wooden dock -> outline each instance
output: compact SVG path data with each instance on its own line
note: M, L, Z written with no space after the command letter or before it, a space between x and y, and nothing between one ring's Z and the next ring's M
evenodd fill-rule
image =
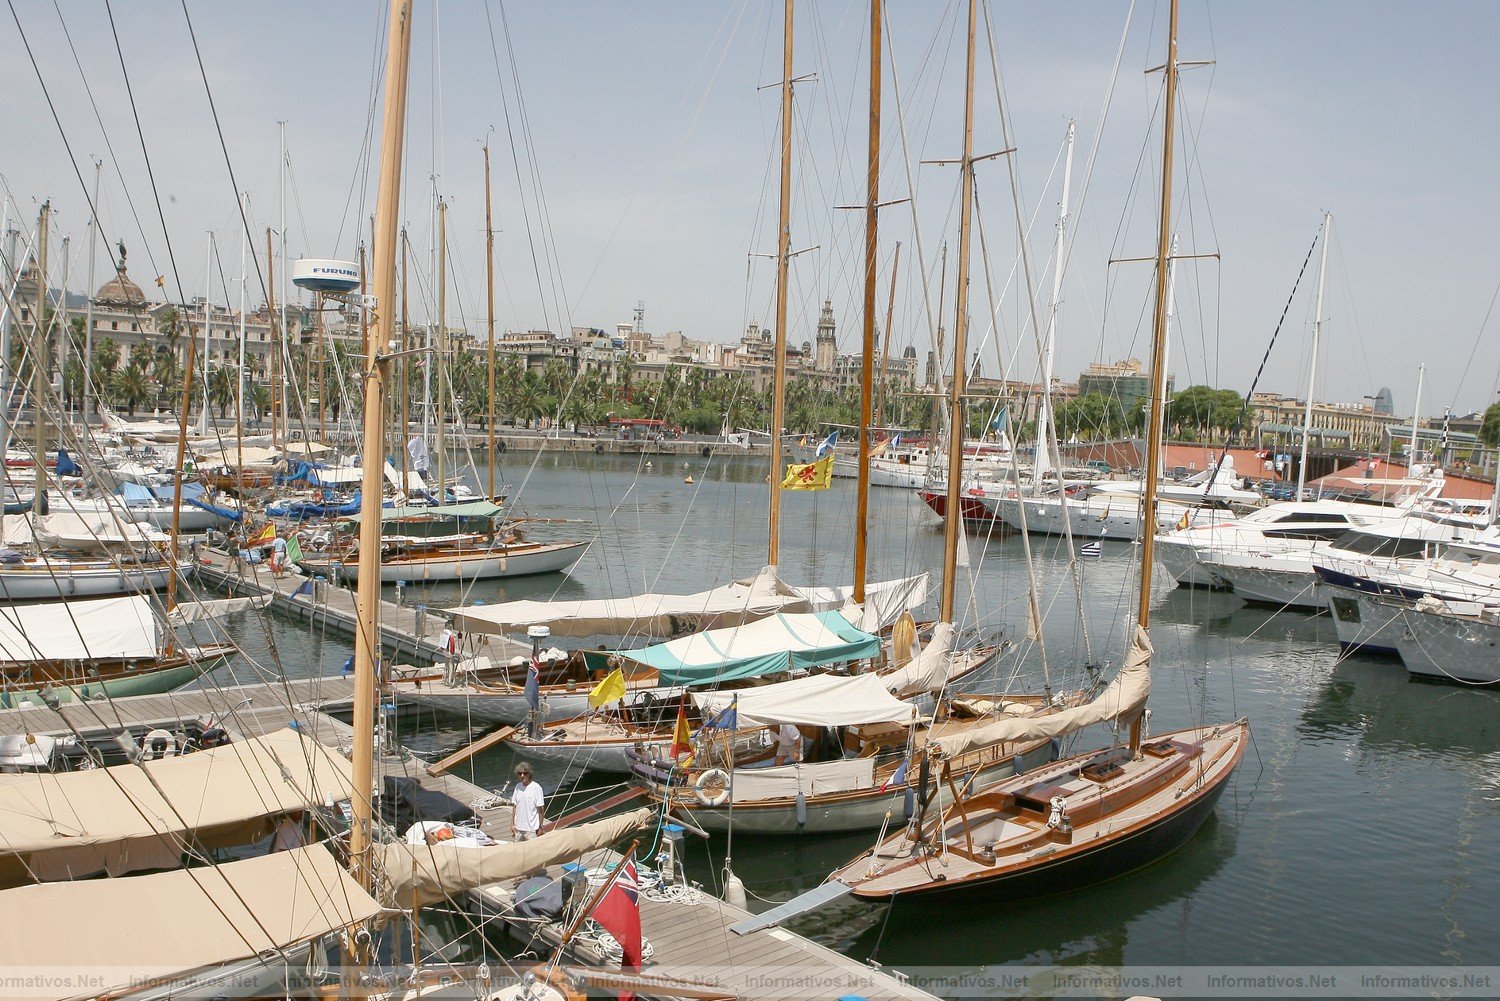
M225 551L211 548L200 549L198 576L204 581L235 596L270 596L270 608L292 618L308 621L350 637L356 634L355 592L329 581L321 581L289 572L277 578L265 564L234 563ZM432 611L381 600L382 643L387 652L431 664L444 660L446 655L436 642L444 626L444 620ZM498 635L471 635L466 642L464 656L485 656L500 664L516 656L530 657L529 645Z
M932 996L883 971L876 970L782 928L767 928L740 936L729 929L752 915L697 888L667 901L641 896L642 926L656 953L642 971L643 976L681 979L713 986L742 999L809 999L855 994L877 1001L934 1001ZM95 733L218 716L229 729L251 737L292 725L319 742L343 750L353 745L353 728L328 713L348 710L353 696L353 679L340 676L234 686L189 688L166 694L64 704L54 711L44 707L0 710L0 734L32 733L62 736L72 732ZM427 761L401 750L376 761L377 786L390 774L412 779L426 789L440 791L474 808L481 828L498 840L509 840L511 808L502 796L453 774L429 775ZM508 888L486 888L474 893L475 908L495 915L497 901L508 899ZM604 973L618 972L617 967L599 966L577 949L568 957L576 966ZM594 866L618 860L616 853L595 853L587 861ZM523 942L532 936L526 924L506 922ZM638 993L653 995L643 984Z

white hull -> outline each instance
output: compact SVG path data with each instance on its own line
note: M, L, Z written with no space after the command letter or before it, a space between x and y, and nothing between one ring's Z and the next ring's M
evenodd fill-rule
M1403 627L1396 641L1397 650L1408 671L1415 676L1488 685L1500 683L1500 624L1471 617L1424 611L1413 608L1401 612Z
M1320 611L1326 604L1322 588L1310 565L1306 572L1267 568L1221 564L1207 557L1204 562L1211 573L1237 595L1247 601L1287 608L1315 611Z
M1374 601L1370 596L1354 590L1325 584L1322 589L1326 596L1328 609L1334 621L1341 650L1372 655L1398 656L1397 642L1405 628L1400 608L1390 604Z
M765 835L825 834L879 830L889 812L892 828L904 821L905 785L884 790L874 788L855 794L843 793L821 798L816 795L804 797L804 822L798 823L798 809L795 801L779 801L769 804L746 803L730 808L683 804L679 809L705 830L725 832L732 826L735 833ZM1014 759L1007 759L980 771L980 782L1005 778L1015 773ZM1023 764L1026 771L1052 761L1051 744L1043 744L1026 755Z
M513 546L491 551L454 556L435 556L427 559L381 560L380 577L382 583L404 582L415 584L419 583L503 578L564 571L581 558L588 542L567 542L536 545ZM310 558L302 563L312 573L325 575L335 580L353 583L357 576L357 564Z
M400 700L459 717L467 717L477 721L515 725L525 722L528 718L529 706L522 691L510 694L476 693L461 690L433 691L431 685L424 684L423 690L404 685L395 693ZM576 693L545 694L541 703L541 720L546 721L568 718L588 711L588 688L583 688Z
M54 600L77 597L113 596L159 590L166 586L170 568L165 564L144 568L137 567L89 569L70 569L66 563L52 562L51 573L32 564L33 569L0 568L0 601ZM191 560L179 563L180 575L190 574L194 568Z
M982 504L1013 529L1022 531L1023 521L1020 505L1024 503L1024 529L1034 534L1065 535L1070 531L1075 538L1106 539L1133 541L1138 537L1141 521L1138 512L1138 502L1123 497L1110 504L1092 505L1084 502L1064 501L1055 497L1019 499L1015 497L981 498Z
M1155 558L1181 586L1220 589L1225 585L1200 563L1195 547L1168 536L1157 538L1155 546Z
M179 530L183 532L205 532L229 521L210 511L190 505L183 505L181 509ZM134 507L128 509L133 520L138 523L149 524L165 532L170 532L172 525L172 508L168 506L164 507L138 508Z

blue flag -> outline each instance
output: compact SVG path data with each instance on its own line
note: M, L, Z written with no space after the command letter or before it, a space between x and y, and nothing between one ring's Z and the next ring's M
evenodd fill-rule
M737 706L737 695L730 705L702 725L704 729L717 729L734 730L738 729Z
M534 656L530 662L527 673L524 689L525 700L532 711L537 711L540 707L540 693L539 660Z
M834 451L837 443L839 432L834 430L818 447L815 452L815 459L820 459L825 455Z

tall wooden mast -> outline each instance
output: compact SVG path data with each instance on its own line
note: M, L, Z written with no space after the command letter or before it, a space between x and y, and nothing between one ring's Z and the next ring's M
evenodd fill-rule
M1162 451L1163 425L1159 417L1164 407L1163 392L1169 294L1168 290L1171 230L1171 212L1176 94L1178 79L1177 31L1178 27L1178 0L1171 0L1164 98L1162 183L1156 262L1156 281L1149 411L1147 417L1148 439L1142 506L1141 554L1137 622L1143 628L1149 627L1150 597L1154 556L1156 495L1159 477L1159 457ZM1132 732L1134 740L1138 723Z
M395 261L412 21L410 0L391 0L385 75L381 150L372 267L375 304L364 347L363 470L359 524L357 611L355 654L354 733L352 819L349 846L351 869L367 890L373 887L371 843L376 677L380 648L380 571L382 457L378 453L383 437L387 353L395 336Z
M857 436L858 460L858 483L855 536L853 599L860 604L864 601L867 565L870 447L874 392L876 283L878 241L879 159L882 70L882 0L871 0L867 181L864 306L862 351L860 432Z
M788 282L790 251L789 219L791 190L792 117L794 0L784 0L784 47L781 113L781 156L778 237L773 393L771 423L770 488L768 563L774 567L779 561L779 548L782 463L782 431L786 377Z
M447 402L448 348L446 317L446 202L440 198L438 203L437 316L436 356L428 362L435 365L437 380L437 414L436 447L437 497L440 504L446 502L446 448L445 427L447 419Z
M960 509L965 423L964 410L966 342L968 319L968 282L971 246L971 221L973 201L973 142L975 51L978 0L969 0L963 145L960 163L961 185L953 356L953 366L949 387L949 430L944 549L944 574L941 593L939 619L944 622L953 623L957 552L962 526Z

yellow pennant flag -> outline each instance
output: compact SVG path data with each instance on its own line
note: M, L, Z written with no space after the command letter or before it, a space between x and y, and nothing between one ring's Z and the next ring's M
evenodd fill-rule
M823 458L811 463L799 464L788 464L786 475L781 484L782 489L791 490L825 490L830 488L832 479L833 457L831 453Z
M616 668L596 685L591 691L588 698L590 708L596 708L609 703L622 700L627 692L626 684L621 670Z
M270 543L276 538L276 528L274 523L268 522L247 540L247 545L251 546Z

